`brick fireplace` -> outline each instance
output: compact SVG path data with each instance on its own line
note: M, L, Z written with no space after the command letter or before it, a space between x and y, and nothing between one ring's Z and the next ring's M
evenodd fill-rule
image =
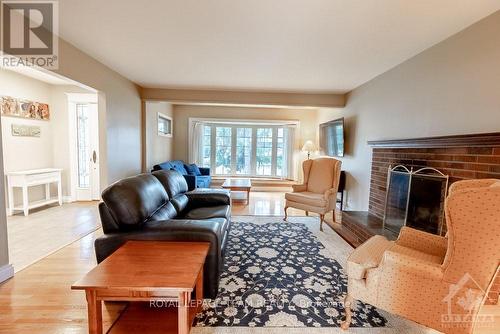
M424 167L433 167L450 176L450 184L458 180L478 178L496 178L500 179L500 147L488 146L490 147L438 147L434 148L416 147L387 148L374 146L373 151L371 173L371 178L369 204L369 212L379 218L383 218L384 212L386 194L387 172L390 165L396 165L400 164L418 169Z

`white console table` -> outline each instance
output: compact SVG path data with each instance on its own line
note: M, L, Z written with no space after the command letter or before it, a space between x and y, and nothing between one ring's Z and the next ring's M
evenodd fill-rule
M29 215L29 210L35 208L58 202L62 206L61 175L62 169L52 168L46 168L44 169L40 169L20 171L8 172L6 173L7 177L8 197L9 202L8 215L12 215L16 209L18 211L23 211L25 216ZM29 202L28 195L28 188L36 185L45 185L45 199L39 200L40 201ZM16 187L22 188L22 206L14 206L14 188ZM50 184L55 183L57 184L57 197L51 197L50 190Z

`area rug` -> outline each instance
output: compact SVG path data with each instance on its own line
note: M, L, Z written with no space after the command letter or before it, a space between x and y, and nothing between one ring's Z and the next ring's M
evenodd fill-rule
M324 246L305 224L296 222L284 222L276 216L271 222L259 223L248 221L234 221L231 228L226 253L224 268L221 278L218 295L214 301L205 305L203 312L197 315L195 325L209 327L339 327L345 315L343 301L347 288L347 278L342 267L336 259L331 258ZM351 327L385 327L388 321L373 306L362 303L356 303Z

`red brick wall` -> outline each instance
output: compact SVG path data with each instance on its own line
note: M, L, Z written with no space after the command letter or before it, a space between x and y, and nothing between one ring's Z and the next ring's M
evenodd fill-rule
M450 184L458 180L478 178L495 178L500 179L500 147L452 147L448 148L373 148L369 205L369 212L378 217L383 218L384 213L386 190L387 172L390 165L402 164L408 167L413 166L414 168L427 167L433 167L450 176ZM488 297L487 304L497 304L500 291L500 276L498 276L489 293Z
M433 167L450 176L450 184L458 180L464 179L483 178L496 178L500 179L500 147L453 147L449 148L373 148L369 205L369 212L378 217L383 218L386 192L387 172L390 165L402 164L408 167L413 166L414 168L427 167Z

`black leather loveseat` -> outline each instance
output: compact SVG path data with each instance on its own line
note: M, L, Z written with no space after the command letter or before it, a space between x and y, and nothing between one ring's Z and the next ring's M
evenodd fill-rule
M210 242L210 249L204 267L204 289L205 297L212 298L216 296L219 279L223 266L224 255L230 223L230 197L227 191L220 189L200 189L188 192L188 186L183 176L177 171L156 171L151 174L142 174L121 180L113 184L103 191L102 196L103 202L98 205L104 234L95 241L95 249L98 263L102 261L116 250L128 240L201 241Z

